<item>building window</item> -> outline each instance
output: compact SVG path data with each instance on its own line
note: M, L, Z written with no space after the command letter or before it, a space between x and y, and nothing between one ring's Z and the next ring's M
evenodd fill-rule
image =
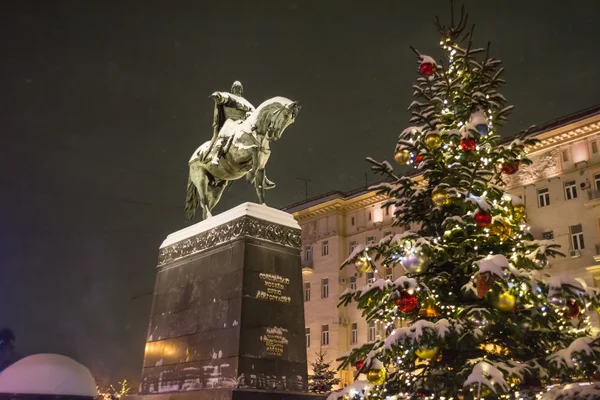
M582 230L582 226L583 225L579 224L578 225L570 226L569 229L571 236L571 241L573 250L580 250L584 249L584 239Z
M310 301L311 293L311 291L310 282L305 282L304 285L304 301L306 302Z
M312 247L310 246L305 249L305 261L311 261L313 257L312 256Z
M594 176L595 186L596 190L600 191L600 174L595 174Z
M376 331L375 322L371 321L368 326L368 341L370 342L374 342L376 339Z
M393 278L392 268L388 267L385 270L385 276L386 280L392 280Z
M392 235L392 232L390 231L386 231L388 232L384 232L384 237L387 237Z
M354 251L358 244L356 241L351 241L350 244L350 253L352 253Z
M577 198L577 194L576 183L575 181L568 181L564 183L565 191L565 196L567 200L569 200Z
M390 207L386 207L385 210L385 215L388 216L390 215Z
M371 221L372 219L372 213L370 212L368 212L368 221Z
M595 140L591 142L591 147L593 155L594 154L598 153L598 144L596 140Z
M375 236L368 236L366 240L366 243L367 245L374 244L376 239L375 240Z
M564 162L568 162L569 160L569 150L563 150L562 153L562 161Z
M323 241L322 244L322 256L328 256L329 252L328 250L329 246L328 245L328 241Z
M548 206L550 203L549 191L548 188L543 188L545 189L540 189L537 191L538 195L538 204L539 208Z
M352 323L351 326L351 344L353 345L358 343L358 328L357 323Z
M356 290L356 277L352 276L351 278L350 276L350 289L352 290Z
M309 348L311 343L310 332L310 328L305 328L306 346L308 348Z
M351 225L354 226L355 224L355 218L353 217L351 217Z
M329 291L328 278L323 278L325 279L321 279L321 298L328 298L329 294Z
M321 334L321 345L325 346L328 345L329 345L329 326L327 325L322 325Z
M375 279L374 278L374 272L368 272L366 275L366 283L369 284L373 283Z

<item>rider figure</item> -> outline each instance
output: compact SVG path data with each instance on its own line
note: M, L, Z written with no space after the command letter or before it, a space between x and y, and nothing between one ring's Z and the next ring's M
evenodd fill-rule
M213 120L213 137L210 150L207 155L212 155L211 164L218 165L220 157L227 152L231 138L218 135L226 120L230 119L234 121L242 121L246 119L249 113L253 112L254 108L243 96L243 87L240 81L235 81L231 88L231 93L223 92L214 92L211 96L215 101L215 108Z

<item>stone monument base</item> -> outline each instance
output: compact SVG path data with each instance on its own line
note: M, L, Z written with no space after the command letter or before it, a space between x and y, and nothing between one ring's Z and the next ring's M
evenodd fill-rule
M294 400L322 398L308 394L303 295L300 257L301 229L290 214L261 205L245 203L221 214L169 235L160 248L157 275L145 352L139 395L127 397L131 400L238 400L279 399Z
M234 389L205 389L203 390L188 392L177 392L156 394L144 395L134 395L124 396L122 400L323 400L328 396L307 393L283 392L279 392L256 390Z

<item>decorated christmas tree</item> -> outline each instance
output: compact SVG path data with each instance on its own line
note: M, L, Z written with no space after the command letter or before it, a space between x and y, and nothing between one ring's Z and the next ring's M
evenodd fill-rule
M403 233L385 237L376 245L356 248L343 266L358 274L373 271L380 276L379 269L401 264L407 274L394 281L378 279L364 287L343 292L340 305L356 302L366 319L385 328L386 335L379 340L365 344L342 359L342 367L356 367L356 382L343 390L332 394L332 398L359 399L433 398L457 399L534 398L542 395L553 398L593 398L596 385L581 386L577 384L548 391L547 386L592 381L599 376L600 339L593 336L588 313L595 312L599 304L597 291L568 276L551 276L547 267L549 257L562 256L552 241L535 240L529 231L525 206L520 198L505 193L506 179L531 161L526 158L525 148L534 143L527 130L505 141L499 131L512 108L499 90L503 83L501 62L490 55L490 45L478 48L474 42L474 27L469 27L464 9L445 26L437 20L442 57L438 60L416 51L419 77L413 88L414 101L409 106L411 125L399 135L394 158L396 162L416 169L415 174L397 174L390 163L369 159L375 171L387 178L373 188L388 196L383 207L393 210L396 226L405 228ZM399 327L399 320L410 320L409 326Z
M309 384L309 391L313 393L324 394L330 393L335 385L339 384L340 380L336 376L336 372L334 368L332 368L331 363L325 360L326 353L319 349L319 353L315 353L317 357L316 357L315 361L310 363L310 364L314 373L308 376Z

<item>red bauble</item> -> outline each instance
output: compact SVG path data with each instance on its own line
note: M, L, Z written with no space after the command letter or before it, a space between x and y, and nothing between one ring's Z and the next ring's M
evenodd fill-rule
M566 304L567 310L566 315L569 319L573 319L579 315L581 310L579 305L575 299L567 299Z
M511 163L505 163L501 164L500 169L501 172L508 175L511 175L517 172L520 164L519 161L515 161Z
M364 364L364 360L360 360L355 363L355 367L357 371L361 370L361 368L362 368Z
M433 74L435 70L435 66L433 63L427 62L423 62L419 67L419 71L422 75L427 76L429 76Z
M491 224L492 220L492 216L489 212L478 209L474 214L474 220L476 225L481 228L484 228Z
M407 291L400 291L400 298L396 299L396 304L399 310L403 313L409 313L415 311L419 306L418 299L416 295L408 293Z
M432 397L434 393L431 391L426 389L420 388L415 392L413 397L411 398L414 399L421 399L429 397Z
M424 156L422 155L417 155L416 157L415 155L415 160L416 164L420 164L424 159Z
M465 138L461 139L461 149L464 151L472 151L476 149L476 147L477 143L475 139L471 139L469 139Z

